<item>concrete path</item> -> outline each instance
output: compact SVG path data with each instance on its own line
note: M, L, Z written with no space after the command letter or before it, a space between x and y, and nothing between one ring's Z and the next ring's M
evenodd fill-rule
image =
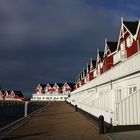
M79 112L75 112L74 108L69 106L69 105L64 102L56 102L51 105L47 109L31 119L29 121L19 128L13 131L5 140L108 140L108 138L104 135L99 135L97 130L93 124L89 121L81 114Z

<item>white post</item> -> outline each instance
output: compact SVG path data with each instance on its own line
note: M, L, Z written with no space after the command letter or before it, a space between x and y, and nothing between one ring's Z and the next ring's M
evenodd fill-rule
M26 101L25 102L24 113L24 117L27 117L28 112L27 114L28 110L28 103L30 102Z

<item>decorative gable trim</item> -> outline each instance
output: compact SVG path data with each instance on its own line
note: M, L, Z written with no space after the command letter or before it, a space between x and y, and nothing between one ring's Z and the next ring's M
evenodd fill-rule
M127 30L128 33L129 31L129 33L132 37L134 39L136 38L133 36L136 36L132 34L125 25L123 22L123 28L124 26ZM122 35L125 35L126 31L125 33Z
M140 19L138 22L138 25L136 33L134 36L135 41L136 40L138 36L140 29Z

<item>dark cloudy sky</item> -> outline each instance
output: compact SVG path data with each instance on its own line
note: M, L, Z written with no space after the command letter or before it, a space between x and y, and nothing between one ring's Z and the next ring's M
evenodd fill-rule
M105 0L0 0L0 83L3 89L15 89L22 90L26 95L31 94L38 83L45 83L64 82L66 81L73 82L80 71L84 68L91 57L96 58L96 52L97 48L104 49L104 39L107 38L108 40L117 41L120 27L120 17L123 16L125 20L138 20L140 16L139 8L140 4L139 0L111 0L113 1Z

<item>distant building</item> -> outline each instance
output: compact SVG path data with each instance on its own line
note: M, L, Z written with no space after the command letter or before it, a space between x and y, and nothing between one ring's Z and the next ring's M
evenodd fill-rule
M25 101L25 97L23 95L21 91L11 90L13 91L7 90L5 91L0 91L0 100L11 101Z
M76 84L72 83L67 83L67 82L63 84L61 83L49 84L49 83L45 85L46 84L38 84L35 90L35 94L34 92L31 100L34 101L64 101L69 97L71 92L74 90L74 85Z

